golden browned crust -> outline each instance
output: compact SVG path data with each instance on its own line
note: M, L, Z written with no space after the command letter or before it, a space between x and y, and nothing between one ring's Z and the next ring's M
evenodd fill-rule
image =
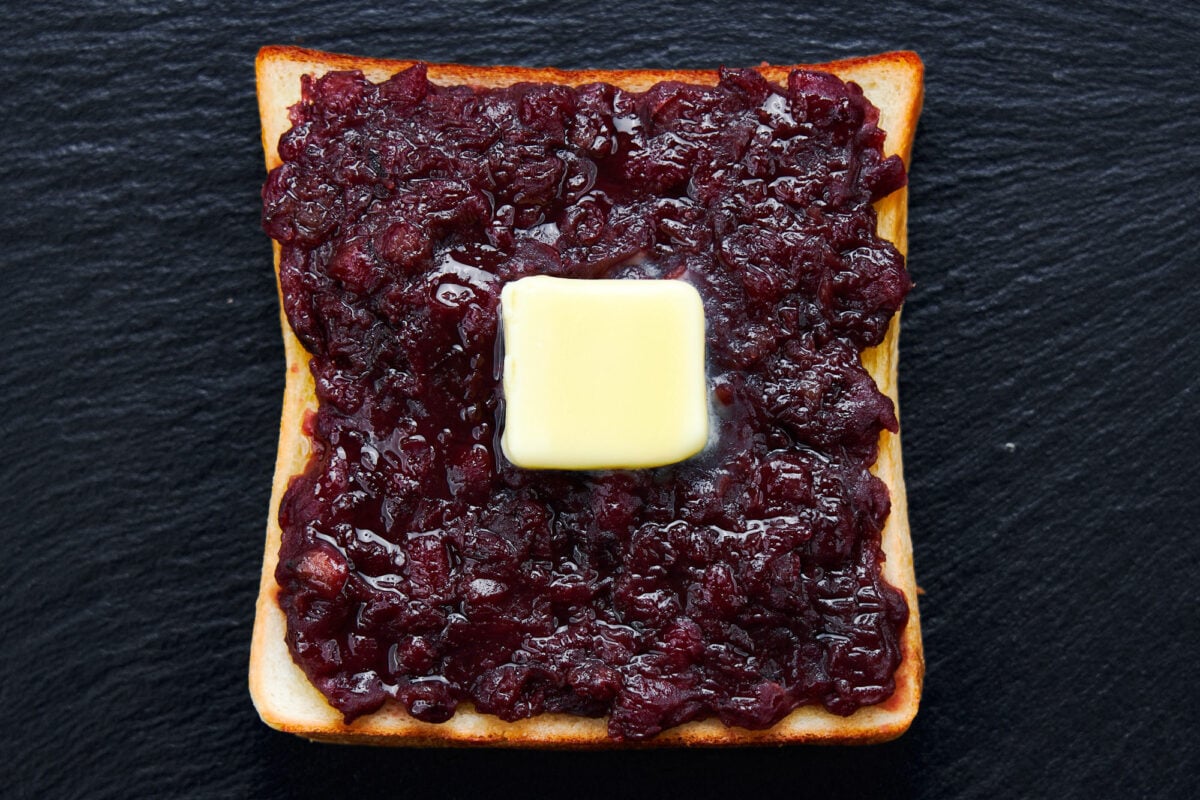
M440 746L473 745L557 748L598 748L624 746L606 736L606 721L553 713L511 723L478 713L465 703L450 721L436 725L415 720L394 703L347 726L293 661L285 641L285 618L277 602L275 574L281 533L278 522L279 503L291 477L303 471L311 449L302 422L317 403L306 353L280 311L286 355L286 379L279 441L251 653L249 681L252 698L262 719L272 727L316 740L346 743ZM816 707L801 707L770 729L755 732L726 726L712 718L670 729L639 746L738 746L773 743L861 744L889 740L906 731L916 713L921 693L924 667L899 436L884 431L874 472L889 486L893 506L882 535L885 578L904 593L911 613L902 640L903 660L895 676L897 689L889 699L843 718ZM380 81L416 62L353 57L282 46L261 49L255 66L267 170L280 164L276 148L280 135L289 128L288 109L300 99L300 75L359 68L370 80ZM901 155L907 165L922 100L923 64L914 52L894 52L809 66L857 82L880 111L880 127L886 130L885 153ZM630 90L642 90L667 79L712 85L718 79L715 71L647 70L587 71L431 64L427 74L433 83L496 87L524 81L577 85L601 80ZM863 352L863 364L896 406L899 315L895 315L883 344ZM907 190L902 190L878 203L879 233L906 253ZM793 66L758 66L770 81L783 81ZM279 246L274 244L275 267L278 274Z

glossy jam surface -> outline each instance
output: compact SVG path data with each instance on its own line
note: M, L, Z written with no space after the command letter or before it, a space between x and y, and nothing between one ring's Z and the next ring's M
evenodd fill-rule
M307 422L315 453L281 502L282 547L277 575L292 655L335 707L351 720L394 698L420 720L444 721L464 702L509 721L549 711L607 717L610 737L634 740L706 715L745 728L767 728L798 706L815 703L842 715L890 696L908 610L903 596L880 577L880 531L890 508L887 487L869 473L882 429L897 430L895 410L860 364L860 349L879 343L910 286L900 253L877 235L872 202L905 185L900 159L882 157L878 114L855 86L823 73L796 71L781 88L752 71L724 71L716 88L666 83L639 95L596 83L576 88L527 84L500 90L434 87L419 65L377 85L349 71L307 80L264 191L264 230L282 244L281 281L287 318L311 358L319 409ZM716 445L683 464L651 470L592 473L522 471L505 462L497 445L501 401L496 346L498 300L503 282L530 275L689 280L704 298Z

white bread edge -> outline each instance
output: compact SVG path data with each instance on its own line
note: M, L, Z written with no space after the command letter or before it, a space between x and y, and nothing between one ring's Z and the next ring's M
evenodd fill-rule
M249 682L252 699L263 721L273 728L320 741L390 745L458 746L473 745L555 748L597 748L631 746L608 738L605 720L550 713L511 723L476 712L467 703L445 724L416 721L394 702L348 726L293 661L285 640L286 620L278 605L275 572L280 541L278 506L292 476L304 470L311 448L302 427L306 414L317 407L308 358L280 309L286 357L286 379L278 448L251 651ZM812 706L799 708L770 729L755 731L729 727L712 718L675 727L635 746L731 746L778 743L858 744L890 740L907 730L917 711L922 688L924 665L899 436L884 431L873 472L888 484L892 507L882 535L885 579L904 593L911 613L902 638L903 660L895 675L896 690L888 700L843 717ZM288 109L300 99L300 76L340 69L361 69L370 80L380 81L415 62L352 57L283 46L263 47L255 63L266 169L278 166L277 142L290 125ZM923 64L914 52L896 52L811 66L859 83L868 99L880 109L880 127L886 131L885 153L901 155L907 166L923 95ZM715 71L587 71L430 64L429 77L434 83L500 86L522 81L580 84L601 80L631 90L643 90L663 79L715 84ZM897 403L898 313L882 344L863 353L863 363L883 391ZM907 190L901 190L877 204L879 233L906 253ZM790 66L758 66L769 80L784 81ZM279 245L274 243L275 268L278 275Z

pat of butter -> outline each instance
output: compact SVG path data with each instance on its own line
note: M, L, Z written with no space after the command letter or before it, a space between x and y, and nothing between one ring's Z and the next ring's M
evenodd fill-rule
M501 298L504 345L503 381L505 416L502 449L512 464L529 469L569 469L646 468L679 462L699 452L707 443L709 423L705 369L705 326L702 302L695 288L678 280L577 280L534 275L505 285Z

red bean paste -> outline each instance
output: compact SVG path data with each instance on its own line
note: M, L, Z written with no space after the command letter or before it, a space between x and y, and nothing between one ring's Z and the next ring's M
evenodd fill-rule
M276 574L292 657L348 722L394 699L421 721L445 721L463 701L507 721L552 712L607 718L611 738L632 741L703 716L752 730L769 727L799 706L816 704L842 716L891 696L908 612L904 596L881 578L880 532L890 509L887 486L869 473L882 429L898 430L894 408L861 365L860 350L879 343L910 286L901 253L877 235L873 203L906 184L903 163L882 155L878 113L856 85L819 72L796 70L778 87L753 70L723 70L715 88L666 82L639 94L598 83L573 88L532 83L494 90L433 86L419 65L376 85L354 71L307 79L263 191L265 231L283 246L280 277L287 320L308 352L320 407L305 423L314 449L304 473L293 478L278 513L284 537ZM578 278L683 279L698 287L704 302L715 443L694 459L661 469L603 472L525 471L505 462L497 443L502 411L496 340L501 285L532 273Z

